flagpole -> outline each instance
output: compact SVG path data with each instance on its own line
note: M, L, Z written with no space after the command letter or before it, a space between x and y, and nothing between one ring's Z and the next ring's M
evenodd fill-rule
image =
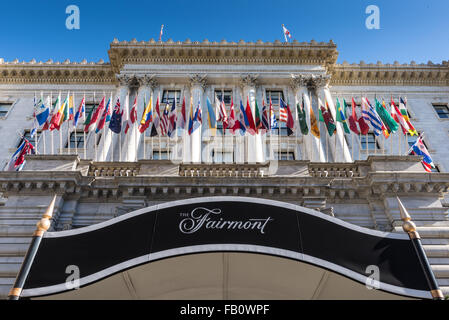
M94 136L94 143L95 153L95 157L94 161L97 161L97 154L98 156L97 151L97 134L95 131ZM94 92L94 107L95 109L96 99L95 90Z
M77 140L77 126L74 126L74 132L75 144L74 142L75 148L75 154L78 155ZM76 113L79 111L75 109L76 104L75 95L73 95L73 97L74 117L75 119Z
M62 154L62 124L61 122L58 132L59 130L59 147L60 151L59 154ZM59 106L58 110L60 109L61 103L61 92L59 92ZM61 116L62 118L62 115Z
M317 138L312 134L310 141L310 146L311 156L310 160L313 162L314 151L313 142L313 138ZM311 92L308 88L309 100L310 104L309 106L311 110L312 108L312 97ZM311 112L309 109L309 115L310 129L310 133L312 133L312 126L311 119L310 114L311 116Z
M47 130L41 130L41 136L43 140L43 144L44 154L46 154L46 136L45 131ZM43 92L41 91L42 102L44 102L43 97ZM49 109L50 111L51 106L50 104Z
M351 157L353 163L354 161L354 133L353 131L352 133L350 129L351 138ZM352 105L354 109L355 107L352 103L353 93L351 93L351 107ZM354 121L356 121L355 118Z
M86 135L84 129L83 132L83 143L84 155L84 159L88 158L87 157L86 152ZM85 121L85 105L84 104L83 120L83 124ZM85 104L85 91L83 95L84 103Z
M51 130L50 129L51 124L49 124L48 129L49 130L50 130L51 139L51 154L54 155L54 141L53 130ZM52 91L50 95L51 97L50 104L50 108L52 108L50 116L50 123L51 123L51 119L53 115L54 111L52 107L53 102L52 99Z

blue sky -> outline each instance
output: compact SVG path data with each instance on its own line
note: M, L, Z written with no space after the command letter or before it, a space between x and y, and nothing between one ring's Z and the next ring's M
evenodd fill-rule
M430 60L436 63L449 59L449 0L405 1L401 0L389 1L380 0L302 1L271 0L187 1L160 0L156 1L126 1L118 0L102 1L66 0L50 1L37 1L3 2L0 18L0 56L7 61L17 59L28 61L33 58L44 61L50 59L80 61L85 58L89 61L108 60L107 50L114 37L120 40L140 40L158 39L161 24L165 24L163 40L171 38L175 41L187 39L217 41L224 39L231 41L255 41L259 39L266 41L283 40L281 24L285 24L292 34L293 38L299 41L328 41L332 39L337 45L339 53L339 62L378 62L391 63L396 60L403 64L413 60L421 64ZM65 8L72 3L80 8L80 30L68 30L65 25L66 17ZM365 10L368 5L377 5L380 10L380 30L368 30L365 26L366 15Z

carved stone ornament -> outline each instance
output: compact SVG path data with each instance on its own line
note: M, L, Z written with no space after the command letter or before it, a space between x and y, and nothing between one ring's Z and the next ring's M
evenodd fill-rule
M250 87L254 87L257 85L258 81L257 82L258 74L245 74L241 76L240 81L240 85L243 87L247 86Z
M207 75L194 74L189 76L190 80L190 83L191 87L198 86L198 85L202 87L202 88L204 91L207 85Z
M138 81L140 86L148 86L152 88L153 90L158 84L158 83L155 75L150 75L144 74L146 75L138 76L137 77L137 81Z
M121 74L116 74L116 78L118 81L120 86L130 87L131 86L135 83L136 80L135 75Z

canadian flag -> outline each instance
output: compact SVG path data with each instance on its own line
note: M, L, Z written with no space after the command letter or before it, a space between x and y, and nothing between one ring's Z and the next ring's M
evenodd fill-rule
M286 29L284 25L282 24L283 31L286 43L287 41L288 43L287 35L290 39L291 37L291 36L290 32Z

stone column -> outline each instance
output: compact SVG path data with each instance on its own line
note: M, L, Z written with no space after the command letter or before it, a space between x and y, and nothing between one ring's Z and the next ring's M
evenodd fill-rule
M348 146L345 139L344 134L344 130L342 124L336 120L336 108L330 93L328 83L329 85L330 75L322 75L316 78L316 80L319 89L318 94L324 105L327 100L329 108L329 111L333 118L337 129L335 134L330 138L328 134L326 129L326 139L328 139L329 149L329 153L328 159L330 160L332 158L334 162L350 162L352 161Z
M193 114L194 114L199 102L200 103L202 112L202 121L205 126L207 121L203 116L205 114L206 104L204 100L204 92L207 85L207 79L206 75L200 75L198 74L190 76L191 94L193 97ZM200 163L202 160L202 125L194 131L190 136L191 150L190 158L190 162L195 163Z
M307 135L305 136L302 134L298 119L297 104L302 104L303 94L308 95L307 87L307 78L303 75L292 75L290 86L292 89L294 97L294 105L291 106L291 111L294 119L295 129L295 138L302 136L302 142L300 148L301 160L310 160L310 153L309 151L310 147L307 143ZM306 118L308 115L308 123L310 123L310 115L306 111ZM309 134L311 134L309 127ZM303 108L306 108L305 104Z
M317 121L317 124L320 130L320 139L316 138L311 132L310 110L306 110L307 123L309 127L309 134L307 135L306 142L308 153L308 158L313 162L325 162L325 150L323 142L326 138L327 132L323 130L324 126L320 125L319 119L318 102L318 89L321 84L321 78L313 75L304 79L307 89L305 96L305 108L312 108Z
M240 81L241 83L243 95L242 100L246 109L247 100L248 96L252 115L255 122L255 111L256 93L257 75L248 74L242 76ZM264 156L262 144L262 135L260 133L253 135L247 135L246 153L247 155L246 161L249 163L264 162ZM261 114L260 109L258 114Z
M158 85L154 75L148 75L144 74L146 75L136 77L139 84L137 104L137 121L133 129L134 142L131 146L131 151L135 151L130 154L131 161L134 161L131 159L144 159L144 151L148 154L148 148L144 147L145 140L143 136L147 135L151 128L148 128L144 133L140 133L138 129L144 110L150 99L154 88ZM153 101L154 107L156 103ZM147 154L146 158L149 158Z
M124 161L128 160L127 157L127 149L128 145L127 141L128 135L125 135L124 131L126 127L126 124L122 125L121 134L113 134L114 154L111 160L118 161ZM134 75L120 74L116 75L119 82L118 91L118 96L120 100L121 110L124 110L125 105L125 101L129 92L129 95L131 95L131 85L134 83L135 79ZM128 118L132 105L131 96L129 97L129 101ZM120 150L121 149L122 153L120 156ZM121 142L121 148L120 145L120 140Z

